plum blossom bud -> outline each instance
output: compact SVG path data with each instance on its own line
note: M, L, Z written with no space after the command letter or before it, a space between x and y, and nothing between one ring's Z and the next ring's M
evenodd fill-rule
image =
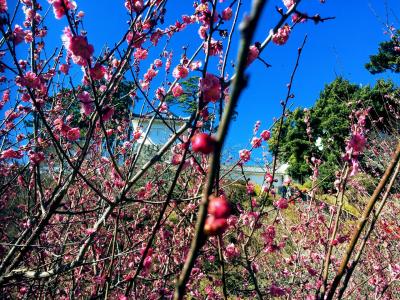
M295 0L283 0L283 3L287 9L289 9L293 7L296 2Z
M247 194L252 195L253 195L255 191L255 187L253 183L249 182L248 182L246 186L246 188Z
M251 142L252 147L255 148L259 148L261 145L262 139L260 138L254 137Z
M231 7L229 7L225 8L222 12L222 19L226 21L230 20L232 16L232 11Z
M143 9L144 5L144 1L142 0L126 0L125 2L125 6L128 11L130 12L134 12L138 13L139 12Z
M268 183L272 183L274 180L273 176L271 175L273 174L267 173L265 176L265 181Z
M163 102L160 106L159 108L159 112L167 112L168 110L168 106L166 102Z
M161 67L163 63L162 62L160 59L155 59L154 61L154 65L157 67Z
M253 45L249 47L249 51L247 59L246 65L250 65L259 55L260 52L257 46Z

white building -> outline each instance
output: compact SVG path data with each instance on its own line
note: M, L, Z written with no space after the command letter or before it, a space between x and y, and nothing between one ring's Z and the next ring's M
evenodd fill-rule
M163 116L163 120L157 116L154 120L148 136L144 142L144 134L138 141L139 143L143 143L149 148L155 150L164 145L173 133L171 127L175 132L188 121L188 118L183 118L172 115L170 116ZM263 184L264 178L267 170L265 167L257 166L244 165L243 169L247 179L260 186ZM284 181L290 178L288 171L289 164L283 163L275 170L275 180L274 187L278 189L283 185ZM140 128L145 133L147 130L153 116L137 116L132 120L133 128ZM236 166L229 174L227 177L232 180L243 180L242 172L240 167ZM226 165L222 166L222 172L230 170L233 166Z
M244 165L243 168L244 173L247 179L256 184L260 186L263 184L264 178L267 171L266 167ZM284 181L290 178L288 171L289 166L286 162L277 168L275 172L275 178L276 182L274 183L274 187L278 188L283 186ZM242 171L240 167L235 167L232 171L228 176L231 180L243 180L243 176ZM229 171L233 166L223 166L223 170Z
M181 127L190 119L186 118L183 118L175 116L163 116L162 119L156 116L150 129L149 134L144 143L147 146L152 146L156 148L164 145L173 133L173 131L177 131ZM148 116L135 116L132 121L133 128L137 129L138 127L144 133L147 131L148 127L153 116ZM142 144L144 139L145 134L142 134L142 137L137 141Z

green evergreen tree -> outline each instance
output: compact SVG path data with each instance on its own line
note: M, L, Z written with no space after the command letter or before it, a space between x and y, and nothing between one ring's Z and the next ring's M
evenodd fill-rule
M289 174L295 179L301 182L306 181L312 172L307 161L313 156L324 161L320 168L320 178L326 178L322 186L325 190L331 188L335 173L339 169L342 162L341 157L350 133L350 121L349 117L352 111L364 108L371 108L369 116L374 122L369 122L368 127L374 126L376 130L385 131L388 127L392 128L396 121L391 118L388 112L388 106L399 110L397 101L386 96L400 93L393 83L394 82L379 80L373 87L369 86L361 87L339 77L325 87L316 103L310 110L310 125L312 132L312 141L307 134L307 126L304 120L305 114L304 109L300 107L289 113L283 123L278 157L280 161L289 163ZM277 151L278 124L273 127L273 134L269 142L269 148L273 154ZM316 144L317 138L321 142L321 146Z
M381 73L389 70L395 73L400 73L400 30L396 30L391 36L391 40L380 43L378 51L378 54L372 55L370 56L370 60L365 66L368 71L373 74Z

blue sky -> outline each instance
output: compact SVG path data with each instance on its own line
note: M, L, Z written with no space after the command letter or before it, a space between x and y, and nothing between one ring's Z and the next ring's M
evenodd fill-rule
M248 87L242 95L237 110L239 114L237 120L232 124L227 143L226 149L235 153L239 149L247 146L245 142L251 139L253 124L259 119L262 123L262 128L268 128L272 123L273 117L279 117L281 108L278 102L285 97L286 88L297 54L297 49L307 33L308 38L293 87L293 92L296 96L293 102L294 107L299 106L308 107L314 103L323 87L337 76L342 76L357 84L372 84L380 77L390 78L399 85L399 76L394 74L370 75L363 66L368 60L369 55L376 53L379 42L389 38L383 34L386 22L399 26L400 10L400 1L396 0L355 0L351 1L337 0L326 0L326 4L320 4L318 0L303 0L298 10L313 14L319 13L322 17L333 16L337 18L317 25L310 22L298 25L292 33L287 44L283 46L278 46L271 43L260 56L271 64L272 68L266 69L262 63L257 61L251 65L248 71L250 78ZM84 25L88 33L89 42L94 44L97 55L105 42L112 46L127 28L127 17L122 0L115 1L103 0L89 1L77 0L80 9L86 12ZM178 60L181 46L188 45L188 53L192 53L197 47L200 40L197 35L197 25L192 25L193 27L179 34L170 42L169 49L175 49ZM276 5L283 6L281 0L269 1L269 2L260 22L255 41L262 41L279 17L275 10ZM55 20L50 9L47 21L49 32L47 43L49 49L60 45L60 37L67 20ZM191 0L170 0L167 9L167 20L178 20L183 13L190 14L193 10ZM246 0L241 14L250 11L250 0ZM237 38L233 41L232 60L236 54ZM76 80L80 80L82 72L75 67ZM144 71L149 66L147 62L143 67ZM14 1L9 1L9 8Z
M384 34L386 19L386 9L383 0L371 1L357 0L351 1L327 1L323 6L316 1L303 1L313 3L313 5L300 7L310 7L307 11L316 13L317 11L322 16L335 16L336 19L317 25L310 22L298 26L293 32L287 44L283 46L270 45L261 56L273 65L272 69L265 70L260 62L251 67L252 74L249 88L245 91L238 107L239 117L235 123L229 137L229 144L239 146L236 138L237 132L250 134L255 120L261 120L264 125L270 125L273 117L281 115L279 101L285 97L286 90L285 86L289 79L297 55L296 50L307 33L308 40L303 52L299 68L293 86L293 91L296 97L293 102L294 106L312 106L318 97L325 84L331 82L337 76L342 76L354 83L366 85L373 84L379 78L390 78L399 84L399 76L392 74L371 75L364 67L370 55L376 53L379 42L388 38ZM400 15L400 1L387 1L387 8ZM389 10L389 21L395 25L399 25L393 13ZM258 36L262 36L262 33L258 32Z

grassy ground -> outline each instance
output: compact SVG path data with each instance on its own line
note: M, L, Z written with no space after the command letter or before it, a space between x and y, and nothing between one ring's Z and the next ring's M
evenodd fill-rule
M349 203L345 195L343 198L344 203L343 206L343 210L355 217L360 217L361 213L359 212L357 208L350 204ZM326 203L330 205L334 205L336 200L336 197L331 195L324 194L322 195L317 197L317 199Z

